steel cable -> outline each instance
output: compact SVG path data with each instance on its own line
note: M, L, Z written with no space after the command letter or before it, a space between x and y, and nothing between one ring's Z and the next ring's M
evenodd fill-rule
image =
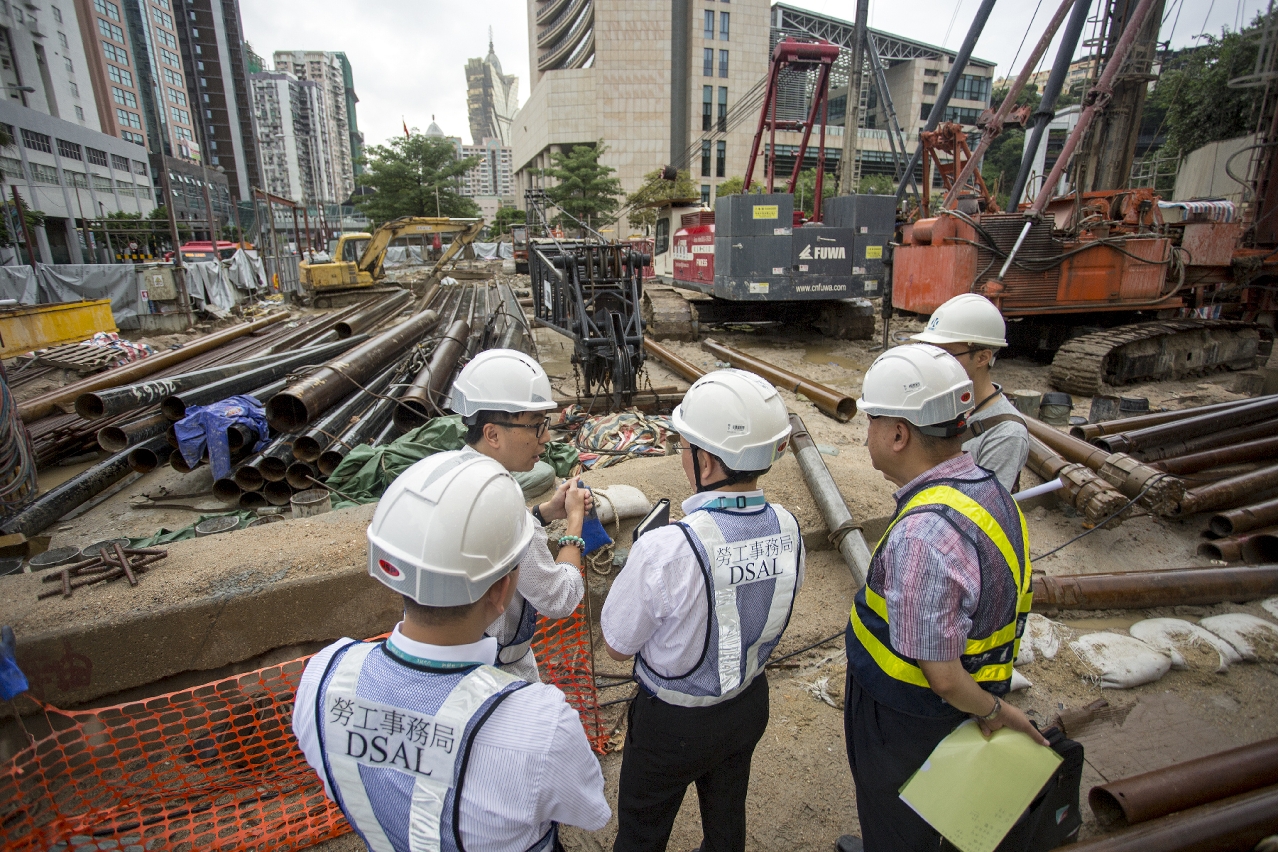
M0 517L7 518L18 511L37 492L37 476L34 447L29 434L18 415L17 404L10 391L6 372L0 364L0 472Z

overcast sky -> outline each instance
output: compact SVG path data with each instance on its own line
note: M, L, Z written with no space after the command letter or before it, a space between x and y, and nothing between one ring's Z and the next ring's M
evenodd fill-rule
M528 94L528 42L526 0L364 0L240 0L247 40L271 64L272 51L302 49L345 51L352 65L358 98L358 122L369 144L380 144L407 126L424 130L434 117L446 134L461 136L469 144L464 66L467 59L486 55L489 26L504 71L520 77L519 101L522 105ZM959 45L981 0L870 0L870 25L874 28L953 49ZM974 52L977 57L998 62L997 76L1005 75L1020 50L1022 64L1060 0L1000 0ZM1168 0L1160 40L1171 39L1173 48L1187 46L1198 33L1234 29L1239 21L1248 22L1271 0ZM790 4L849 20L854 14L855 0L789 0ZM1055 54L1054 45L1042 66L1047 68Z

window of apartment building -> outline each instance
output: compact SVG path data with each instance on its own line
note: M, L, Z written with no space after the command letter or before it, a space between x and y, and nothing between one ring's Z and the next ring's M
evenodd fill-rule
M716 165L715 169L716 177L722 178L726 176L726 141L718 141L716 144Z
M187 140L188 141L193 141L193 136L191 131L185 127L175 126L174 129L174 133L178 138Z
M69 44L65 33L60 31L57 33L60 45L64 49L69 48Z
M137 114L128 112L122 109L117 109L117 118L122 127L141 128L141 123Z
M110 61L115 62L121 65L128 66L128 56L126 51L122 48L118 48L112 44L105 41L101 43L105 57Z
M729 60L727 50L721 50L717 53L719 58L718 67L719 77L724 78L728 78Z
M168 101L183 106L187 106L187 98L185 93L179 90L171 88L166 89Z
M63 20L63 16L59 8L55 6L52 6L51 9L52 14L56 23L60 24L64 22Z
M938 83L924 83L922 87L922 94L925 96L936 96L938 88Z
M118 6L108 0L94 0L94 9L100 14L117 22L121 20Z
M726 120L727 116L728 92L727 87L719 87L718 92L718 110L717 123L719 132L726 132L727 128L727 124Z
M63 139L56 139L57 143L58 153L63 157L76 160L81 160L83 159L80 145Z
M924 69L924 76L929 77L934 77L940 75L940 71L936 69Z
M170 113L174 121L180 122L186 124L191 124L189 113L185 110L180 109L176 107L170 107Z
M83 173L68 170L64 170L67 185L76 188L88 189L88 183L87 176Z
M171 8L169 0L152 0L156 5L166 10L170 10Z
M160 52L162 61L176 67L181 67L181 62L179 57L174 53L161 47Z
M920 119L925 121L930 117L930 113L934 105L930 103L923 103L920 108Z
M944 116L944 120L966 125L975 125L981 111L977 109L971 108L948 107L945 112Z
M165 30L157 29L155 31L158 41L162 44L174 50L177 50L177 42L175 36L171 33Z
M21 132L24 147L28 149L48 153L52 153L52 148L51 139L48 135L29 130L24 128Z
M703 76L714 76L714 50L711 48L705 48L703 52Z
M98 191L108 193L113 192L113 187L110 179L93 174L92 179L93 188Z
M133 169L135 174L146 176L148 173L148 168L146 162L137 161L133 161Z
M156 8L151 8L152 16L155 22L170 29L174 29L174 22L172 17L167 13Z
M22 167L21 159L9 157L0 157L0 172L6 178L17 180L25 180L26 177Z
M79 99L80 95L79 91L78 86L74 81L69 82L69 86L71 93L74 98Z
M67 71L74 74L74 66L71 57L64 57L64 65Z
M145 138L142 134L131 132L133 131L122 130L120 136L126 141L145 147Z
M117 68L108 64L107 69L109 78L113 81L122 85L132 87L133 83L131 72Z
M729 40L729 33L730 29L729 25L730 21L730 14L727 12L720 12L719 16L720 20L720 26L719 31L721 40L725 41Z
M117 193L122 196L133 197L135 194L133 184L121 181L122 182L117 182Z
M106 152L86 146L85 150L87 161L91 164L105 167L108 165L108 161Z
M122 28L103 19L99 18L97 23L100 34L117 42L124 43L124 36Z
M137 99L133 92L112 86L112 98L118 104L137 109Z
M181 74L178 73L166 68L167 69L163 69L166 82L170 85L179 87L183 87L183 80Z
M116 154L112 154L111 157L113 167L118 170L129 172L130 170L129 160Z
M711 10L704 10L704 24L703 35L706 40L714 40L714 21L715 13Z
M710 130L712 125L713 105L713 86L703 86L703 97L702 130L706 131Z
M32 180L42 183L59 184L56 168L52 166L36 163L30 163Z
M204 62L200 61L196 63L198 72L199 71L204 71Z
M711 189L710 185L701 185L701 204L708 207L710 203L710 197Z
M73 108L78 120L81 122L85 122L85 115L82 107L76 104Z
M708 177L711 175L711 142L707 140L703 140L701 144L701 176Z
M987 77L963 74L959 79L954 95L955 98L982 101L986 101L990 98L991 86L991 79Z

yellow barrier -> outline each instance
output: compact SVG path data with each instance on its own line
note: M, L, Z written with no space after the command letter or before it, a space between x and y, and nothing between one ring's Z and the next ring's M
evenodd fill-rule
M5 309L0 308L0 357L7 357L61 344L79 342L90 338L98 331L113 332L118 330L111 312L109 299Z

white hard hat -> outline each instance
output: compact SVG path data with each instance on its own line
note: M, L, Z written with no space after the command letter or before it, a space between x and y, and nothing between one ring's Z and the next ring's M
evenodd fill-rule
M741 473L767 470L782 453L791 430L786 407L774 386L754 373L735 369L725 369L708 373L697 380L686 393L681 404L674 409L671 419L675 430L691 443L714 454L730 469Z
M481 411L496 411L513 412L553 410L557 408L548 376L538 362L520 351L505 349L490 349L480 353L465 366L453 384L446 406L466 418L467 422Z
M449 452L436 454L414 464L393 481L381 499L368 530L370 574L388 587L426 606L449 607L476 602L491 585L515 567L525 554L534 531L518 482L496 461L475 453Z
M973 384L960 364L953 356L938 347L926 344L911 344L890 349L879 355L865 374L861 399L857 400L858 409L870 416L886 416L903 418L917 427L934 427L948 423L952 428L934 432L925 430L925 434L958 434L962 427L957 420L974 409Z
M912 336L912 340L935 344L966 343L989 347L1000 348L1007 346L1005 322L998 308L984 296L974 293L965 293L949 299L935 310L923 331Z

